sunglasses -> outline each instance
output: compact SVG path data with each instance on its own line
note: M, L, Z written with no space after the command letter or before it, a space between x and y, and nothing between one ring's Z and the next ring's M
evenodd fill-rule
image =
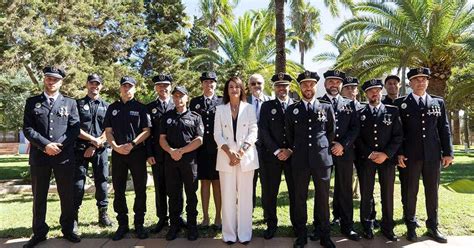
M251 84L250 82L251 86L262 85L262 82L251 82Z

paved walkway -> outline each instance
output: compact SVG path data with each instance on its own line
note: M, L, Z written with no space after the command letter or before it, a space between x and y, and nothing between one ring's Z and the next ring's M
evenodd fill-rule
M42 243L38 247L58 248L69 247L79 248L114 247L142 247L173 248L223 248L227 247L238 248L258 248L262 247L275 248L285 248L292 247L293 238L281 238L277 237L270 240L266 240L262 238L255 238L246 246L238 243L231 246L224 243L219 239L203 238L196 241L189 241L183 238L180 238L170 242L163 239L147 239L143 240L133 239L124 239L120 241L113 241L109 239L83 239L79 244L73 244L62 239L50 239ZM398 242L390 242L382 237L377 237L373 240L369 241L364 239L358 242L350 241L342 237L337 237L333 238L337 247L357 248L398 247L423 248L434 248L438 247L443 248L451 247L456 248L470 248L474 247L474 236L457 236L455 237L448 237L448 244L440 244L433 241L426 237L419 238L419 242L413 243L409 242L402 236ZM21 247L28 240L24 238L20 239L0 239L0 247L6 247L10 248L17 247ZM317 247L321 247L318 242L313 242L308 239L308 248Z

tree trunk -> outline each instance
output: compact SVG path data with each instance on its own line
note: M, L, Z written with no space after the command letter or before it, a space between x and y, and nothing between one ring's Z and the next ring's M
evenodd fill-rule
M39 82L36 77L33 71L27 63L25 63L27 62L23 63L23 65L27 72L30 78L34 84L39 85Z
M300 63L304 68L304 59L305 55L304 42L303 44L300 40L299 44L300 58Z
M275 9L276 29L275 33L276 43L276 50L275 69L275 73L286 72L286 59L285 46L286 38L284 18L284 8L285 0L275 0Z
M470 149L469 130L469 114L465 109L464 116L464 143L468 149L469 147Z
M453 110L452 114L453 126L453 133L452 131L453 137L453 144L455 145L459 145L461 144L460 131L460 126L459 111L457 110Z
M402 96L406 95L406 82L405 84L406 78L406 67L404 66L402 67L401 80L401 86L399 95Z
M431 73L431 78L430 78L428 87L427 92L430 94L442 97L444 98L446 96L447 86L447 81L449 78L451 74L451 70L449 69L445 69L446 66L445 66L434 65L430 67Z

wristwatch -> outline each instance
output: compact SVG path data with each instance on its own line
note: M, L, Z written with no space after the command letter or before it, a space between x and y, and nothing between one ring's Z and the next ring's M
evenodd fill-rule
M250 147L251 145L247 143L245 143L242 145L242 149L245 151L247 151Z
M131 141L132 146L135 147L137 144L135 141Z

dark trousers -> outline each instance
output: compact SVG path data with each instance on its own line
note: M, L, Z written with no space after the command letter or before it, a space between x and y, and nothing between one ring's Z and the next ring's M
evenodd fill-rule
M260 175L260 169L256 169L255 171L254 169L253 187L253 198L252 196L253 204L253 208L255 208L257 199L256 192L257 182ZM264 162L262 158L263 155L264 157L265 152L264 148L260 145L257 145L257 149L259 164L263 164ZM263 198L262 200L262 207L263 205ZM260 180L262 180L261 178Z
M33 199L33 232L37 237L46 236L49 230L49 226L45 222L47 207L47 201L51 175L53 172L55 178L60 201L61 212L60 219L61 230L63 234L67 234L71 233L73 229L74 217L73 192L73 167L74 166L72 162L68 162L64 164L47 164L39 166L30 166L30 170L32 183Z
M173 161L168 155L165 161L166 190L169 197L169 213L171 226L178 226L183 207L183 198L182 193L184 184L184 189L186 196L186 210L188 227L193 227L197 226L197 203L198 201L196 193L198 188L197 171L197 166L195 162Z
M294 184L291 168L291 160L281 161L275 159L272 161L264 161L264 162L260 169L260 176L262 188L262 199L264 215L264 219L268 228L276 228L278 223L277 210L277 201L282 174L284 172L286 184L288 189L290 218L292 225L295 226L295 207Z
M74 206L77 213L82 203L83 198L84 194L84 188L86 180L89 164L92 164L93 175L95 187L95 194L96 204L98 208L108 207L108 184L107 180L109 176L108 155L106 149L98 149L92 158L84 158L84 150L77 151L76 154L75 166L74 179Z
M345 231L353 228L353 207L352 186L353 164L353 160L342 160L335 156L333 156L335 171L334 200L333 206L339 216L341 220L341 230Z
M378 173L380 187L381 189L381 196L382 214L381 227L387 231L392 231L394 226L393 215L393 198L395 174L395 165L388 161L382 164L377 164L369 160L364 160L361 169L363 176L360 180L361 194L360 219L364 229L373 229L373 222L372 213L374 201L373 195L375 180L375 174Z
M152 165L152 170L154 182L155 194L155 204L157 216L160 220L168 221L168 202L166 190L165 164L162 162L160 163L158 162L154 165ZM181 205L179 207L180 212L182 212L183 204L182 193L180 193L181 199L179 202Z
M363 170L362 172L363 162L360 160L355 160L354 162L356 169L357 176L360 183L363 179ZM376 214L375 201L372 194L371 204L372 208L370 216L370 219L375 221L376 219ZM363 191L362 187L359 183L359 190L361 196ZM334 200L333 202L333 208L334 206ZM336 218L335 214L334 217ZM334 210L333 213L334 215Z
M298 167L292 166L292 171L294 183L295 195L295 227L298 237L307 237L307 229L306 225L307 219L307 206L306 202L308 194L308 189L310 177L312 177L315 189L315 217L317 224L317 230L320 234L321 237L330 237L329 212L329 199L330 177L331 167L320 167L316 168L302 167Z
M399 173L400 187L401 195L401 199L403 210L403 214L404 216L407 211L406 206L407 206L406 202L407 196L407 186L408 186L406 178L407 178L408 174L408 169L406 168L402 168L398 166L397 167ZM405 219L405 216L402 218Z
M128 211L125 194L129 169L131 174L135 193L135 199L133 208L134 212L134 222L135 226L143 225L144 221L144 217L146 210L146 186L147 182L146 159L146 151L143 146L134 150L133 150L127 155L122 155L114 151L112 154L112 180L115 193L114 203L113 201L114 210L117 214L117 221L120 226L128 226Z
M428 219L427 218L426 224L427 228L438 228L438 192L441 166L440 161L409 161L409 158L406 163L406 185L407 189L406 196L406 211L404 214L405 218L405 222L408 228L416 228L416 221L415 217L416 211L417 196L419 188L419 183L420 175L422 175L425 197L425 202Z

